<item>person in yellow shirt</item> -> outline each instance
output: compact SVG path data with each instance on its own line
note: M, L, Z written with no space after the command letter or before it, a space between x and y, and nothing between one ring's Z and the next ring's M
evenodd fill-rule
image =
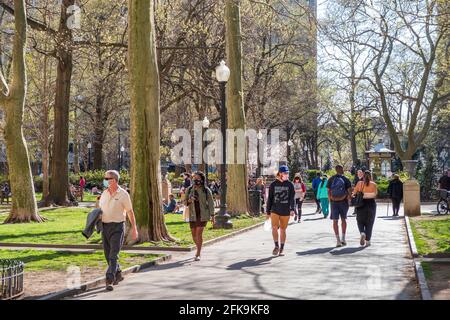
M131 224L131 236L135 242L138 238L138 234L135 217L130 196L126 190L119 186L120 174L114 170L110 170L105 173L103 184L105 188L99 200L98 204L102 212L101 217L103 230L102 231L102 241L106 260L108 264L108 268L106 272L106 289L109 291L114 290L112 285L116 285L123 279L118 261L118 256L124 241L125 233L125 223L127 215Z

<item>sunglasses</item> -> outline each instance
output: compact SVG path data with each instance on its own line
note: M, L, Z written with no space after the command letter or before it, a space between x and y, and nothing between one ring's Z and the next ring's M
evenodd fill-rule
M106 177L103 179L108 180L113 180L116 178Z

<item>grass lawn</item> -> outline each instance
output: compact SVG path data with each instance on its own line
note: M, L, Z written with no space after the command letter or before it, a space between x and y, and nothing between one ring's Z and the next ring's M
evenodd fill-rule
M101 242L101 237L96 233L87 241L81 233L84 228L86 217L91 209L87 208L62 208L57 210L43 211L40 213L49 220L46 223L12 224L5 225L0 223L0 242L7 243L64 244L95 244ZM169 246L188 246L193 245L189 224L184 222L181 215L170 214L165 216L167 226L171 235L179 240L175 243L157 243L158 245ZM210 222L205 230L204 237L204 241L209 240L223 235L255 224L264 221L264 217L257 218L245 217L232 219L235 228L228 230L212 230ZM144 246L155 245L155 243L144 243L139 246Z
M97 196L92 194L88 192L85 192L83 198L83 202L95 202ZM42 193L38 193L37 191L36 196L36 200L39 201L42 199Z
M450 216L443 216L441 217L424 215L419 217L410 218L411 225L415 240L418 252L420 255L435 254L450 254Z
M0 249L0 259L17 259L25 263L25 271L41 271L45 270L60 271L64 271L71 266L77 266L81 268L95 268L106 269L107 265L102 251L96 251L91 253L81 252L76 252L45 250L14 250ZM157 258L159 255L147 254L132 254L121 252L119 262L123 270L124 269L134 265L140 264L151 261Z

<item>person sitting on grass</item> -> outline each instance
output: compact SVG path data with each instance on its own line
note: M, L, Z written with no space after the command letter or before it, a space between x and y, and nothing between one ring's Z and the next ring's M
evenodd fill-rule
M173 194L170 194L169 196L169 200L170 200L168 204L166 203L163 204L164 208L164 212L165 214L169 213L173 213L176 211L177 203Z

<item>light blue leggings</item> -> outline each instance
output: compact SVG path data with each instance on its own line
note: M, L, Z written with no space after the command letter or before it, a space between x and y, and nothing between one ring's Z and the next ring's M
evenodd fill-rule
M320 200L322 211L323 214L325 218L328 216L329 212L329 202L328 198L321 198Z

